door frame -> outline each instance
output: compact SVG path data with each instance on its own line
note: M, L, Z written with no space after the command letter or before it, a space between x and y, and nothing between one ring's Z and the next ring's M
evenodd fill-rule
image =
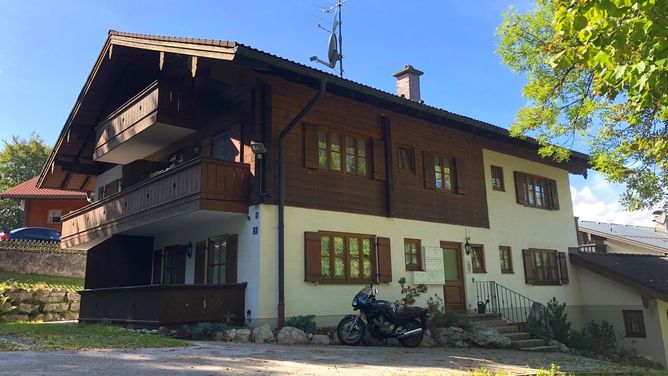
M457 270L461 280L462 288L463 309L465 313L467 309L466 283L464 271L464 258L462 254L462 242L440 241L440 248L455 248L458 261L457 266ZM445 299L445 295L446 281L444 280L443 290L444 304L444 311L446 306Z

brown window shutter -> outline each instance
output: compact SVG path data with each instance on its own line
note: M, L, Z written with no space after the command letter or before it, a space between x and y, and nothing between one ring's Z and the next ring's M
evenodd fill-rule
M560 275L561 284L565 284L563 285L569 284L568 264L567 257L565 253L566 252L558 252L557 254L558 258L558 262Z
M465 161L460 158L455 158L455 170L457 182L457 193L462 195L466 194L466 182L465 175L466 177Z
M162 249L157 249L159 250L154 250L153 255L153 273L152 284L160 284L162 283L161 278L162 262L163 258Z
M374 178L377 180L385 180L386 176L385 163L386 165L385 156L385 152L384 141L381 139L372 139L373 157L373 168Z
M225 283L237 283L237 265L238 243L238 235L232 235L228 237L226 247L226 264L225 279Z
M377 282L391 282L392 280L391 250L389 238L378 237L376 240L377 246L377 263L378 267L377 274Z
M305 232L305 281L310 282L319 282L322 277L321 254L321 237L319 233L315 232Z
M523 173L515 171L514 174L516 197L517 203L525 205L526 203L526 175Z
M551 205L551 209L555 210L559 210L559 201L558 197L557 184L555 180L549 180L549 184L550 200Z
M524 268L525 276L525 280L526 284L534 285L536 281L535 274L535 270L533 261L532 252L526 248L522 250Z
M425 188L430 189L435 189L435 185L434 162L434 154L424 151L423 154L423 166L424 180Z
M194 284L205 284L206 260L206 241L197 241L195 248L195 259Z
M312 124L303 124L304 142L304 163L305 167L310 168L318 168L318 129Z
M175 277L174 284L184 284L185 282L186 256L187 258L186 251L186 246L180 245L182 246L176 246L170 251L174 252L176 263Z

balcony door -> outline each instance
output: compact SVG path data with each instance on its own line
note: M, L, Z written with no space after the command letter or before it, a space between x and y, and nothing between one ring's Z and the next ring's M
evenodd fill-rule
M237 282L237 250L238 246L237 235L225 235L208 239L209 240L206 264L206 282L209 284L229 284Z
M444 305L446 311L463 312L466 308L463 269L461 247L461 243L445 242L440 242L443 253L443 257L445 277L445 283L443 287L444 295Z

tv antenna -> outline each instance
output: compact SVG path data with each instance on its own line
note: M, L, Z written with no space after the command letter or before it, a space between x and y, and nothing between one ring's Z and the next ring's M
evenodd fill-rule
M342 5L347 0L337 0L337 4L331 7L321 9L326 14L334 12L334 17L332 30L329 30L319 24L316 26L330 33L328 48L327 61L322 60L316 56L311 56L310 61L315 61L328 67L334 69L338 61L339 64L339 69L340 77L343 77L343 67L342 62L343 58L342 51L342 35L341 30L342 20L341 15Z

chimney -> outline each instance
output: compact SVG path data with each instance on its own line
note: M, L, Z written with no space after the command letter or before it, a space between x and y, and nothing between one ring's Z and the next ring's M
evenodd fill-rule
M397 95L404 98L421 103L420 92L420 85L419 78L423 73L410 65L406 65L403 69L393 75L397 80Z
M665 211L661 210L657 210L652 213L654 216L653 222L655 222L655 231L660 232L668 232L668 221L666 221L666 215Z

